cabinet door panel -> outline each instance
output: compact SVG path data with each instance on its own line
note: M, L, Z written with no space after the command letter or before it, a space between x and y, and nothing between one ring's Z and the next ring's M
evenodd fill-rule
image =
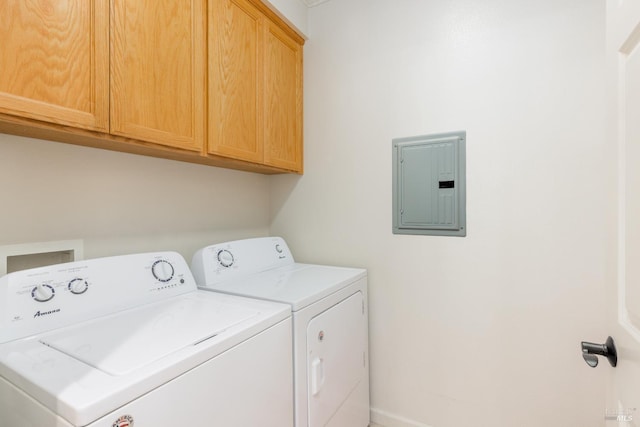
M262 102L262 90L258 79L262 74L263 35L261 14L255 7L245 0L215 0L209 14L209 130L208 149L209 153L222 155L255 162L263 162L263 135L261 129L263 125Z
M265 164L295 171L302 172L302 47L276 26L270 23L266 32L265 73L264 81L265 91L265 158Z
M173 0L167 1L145 0L130 1L122 0L112 0L111 65L111 133L174 147L198 151L202 149L204 138L204 105L205 9L203 0Z
M3 0L0 5L0 112L49 122L95 130L108 131L108 45L109 23L108 0L87 1L83 0Z

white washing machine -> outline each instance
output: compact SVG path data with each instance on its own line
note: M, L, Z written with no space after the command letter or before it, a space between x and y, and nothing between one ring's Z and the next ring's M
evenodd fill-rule
M289 305L200 291L184 259L177 253L163 252L113 257L69 263L12 273L0 279L0 427L162 427L177 426L206 427L293 426L293 399L291 318Z
M366 427L369 423L369 387L367 281L366 270L296 263L283 239L274 237L227 242L203 248L193 256L192 270L200 288L215 291L290 304L293 315L295 426L300 427Z

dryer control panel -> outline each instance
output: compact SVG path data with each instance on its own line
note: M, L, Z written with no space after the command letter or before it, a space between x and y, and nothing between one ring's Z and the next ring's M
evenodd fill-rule
M0 343L9 341L77 323L145 304L156 302L177 295L198 290L195 281L184 258L176 252L160 252L103 258L60 264L15 272L0 278Z
M293 257L284 239L277 237L266 237L233 241L206 247L197 251L192 260L192 270L198 285L209 285L232 279L237 279L257 273L295 263Z

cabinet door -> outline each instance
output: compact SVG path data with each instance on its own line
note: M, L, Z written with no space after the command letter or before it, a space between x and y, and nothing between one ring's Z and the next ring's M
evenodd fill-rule
M259 163L263 162L263 137L262 86L259 80L262 76L263 48L262 14L252 4L245 0L213 0L209 12L209 108L208 153L215 154Z
M302 46L270 21L266 31L265 40L264 110L265 114L264 139L265 148L264 153L264 164L298 172L302 172Z
M108 59L109 9L108 0L3 0L0 4L0 112L55 123L88 129L108 131Z
M134 1L111 0L111 133L178 148L200 151L204 143L205 39L205 10L204 0L138 0Z

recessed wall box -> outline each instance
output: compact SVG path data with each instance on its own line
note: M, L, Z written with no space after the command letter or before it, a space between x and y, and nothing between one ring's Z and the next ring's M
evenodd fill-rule
M64 241L56 241L0 246L0 276L13 272L32 268L74 261L78 261L83 259L83 240L66 240Z
M409 234L451 236L466 236L466 160L465 151L466 131L455 132L403 138L392 139L393 153L393 234Z

